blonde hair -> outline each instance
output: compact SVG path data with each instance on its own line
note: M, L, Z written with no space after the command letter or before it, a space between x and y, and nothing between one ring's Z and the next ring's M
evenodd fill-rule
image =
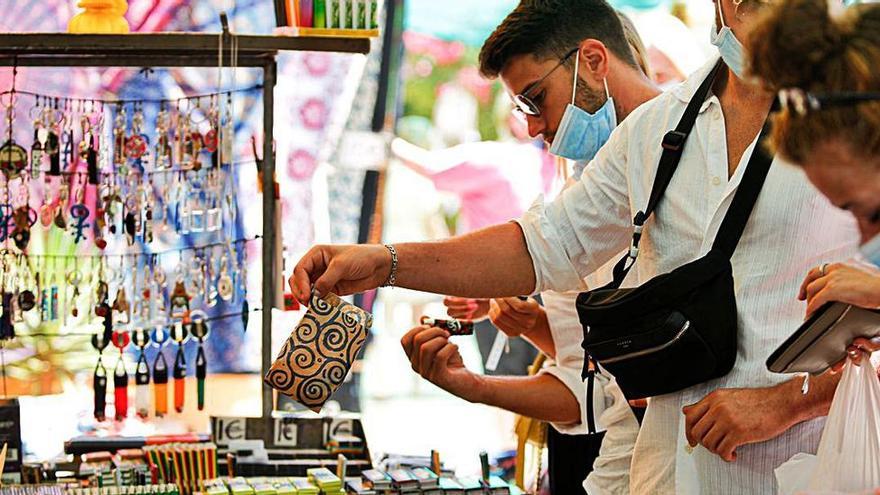
M647 51L641 38L633 22L627 15L622 12L618 11L618 15L621 21L623 28L625 37L632 51L636 62L641 70L649 79L653 79L653 75L648 60Z
M750 71L771 91L790 88L796 88L812 93L863 92L880 90L880 4L858 4L847 8L839 7L840 12L831 14L827 0L783 0L779 4L766 9L747 40ZM773 117L773 130L770 146L788 160L802 165L817 143L837 138L864 156L880 155L880 102L865 102L857 104L822 109L801 115L791 110L784 110Z

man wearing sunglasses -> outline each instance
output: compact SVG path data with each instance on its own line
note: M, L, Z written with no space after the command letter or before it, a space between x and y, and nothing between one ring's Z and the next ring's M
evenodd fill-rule
M486 376L465 370L457 353L447 362L436 361L423 365L420 358L448 342L440 328L414 327L401 341L415 371L444 390L470 401L498 407L553 424L548 431L548 462L551 493L567 494L628 493L628 472L638 424L619 388L604 375L585 387L581 374L584 353L580 346L580 328L574 308L575 293L543 293L545 308L534 301L512 298L491 301L500 309L489 316L502 331L524 337L554 360L554 364L533 377ZM482 46L481 68L487 78L498 78L500 67L511 68L526 78L505 83L508 89L523 89L510 96L515 105L513 111L527 122L532 138L542 134L552 153L575 161L575 177L606 140L614 128L631 110L660 93L645 75L647 60L640 59L641 41L631 24L622 25L610 7L589 16L537 8L527 2L514 11ZM585 281L590 286L604 285L610 279L611 265ZM593 66L583 66L578 55L582 41L589 44L585 51L594 62ZM555 55L557 47L573 47ZM565 34L556 34L561 26Z
M641 233L640 258L635 268L642 283L704 256L709 251L742 180L774 96L743 79L744 58L742 44L757 13L759 1L715 0L716 26L712 38L725 64L713 60L681 85L640 106L621 123L585 170L582 179L551 203L537 206L517 221L439 242L364 246L315 246L294 269L293 292L305 302L313 285L318 292L354 293L385 285L467 297L502 297L549 290L570 290L583 285L581 281L629 245L634 233L633 219L648 203L666 133L674 128L702 84L719 67L708 97L698 106L695 123L675 173L656 212ZM805 391L802 378L790 379L767 371L765 357L802 323L803 307L796 298L802 274L823 261L845 259L857 253L858 235L854 222L823 199L798 170L777 162L772 166L731 261L736 299L736 359L732 370L724 376L651 399L634 449L630 479L631 493L776 494L774 469L797 452L815 452L838 377L814 377ZM566 123L552 127L570 107L549 93L525 87L540 80L571 48L570 44L540 53L505 58L497 71L512 94L525 94L541 115L530 117L530 128L554 142L565 134ZM621 99L611 69L614 58L596 56L610 51L623 61L626 52L611 45L599 50L593 38L579 43L577 75L585 80L587 108L598 108L606 82L613 100ZM600 0L523 0L519 8L534 8L590 18L608 6ZM428 363L445 363L453 354L449 343L420 359ZM562 83L559 69L540 81L541 89ZM578 128L585 119L572 119ZM564 34L564 24L554 30Z

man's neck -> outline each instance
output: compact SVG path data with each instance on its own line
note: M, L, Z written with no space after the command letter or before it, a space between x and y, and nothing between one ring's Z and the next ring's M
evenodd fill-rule
M610 93L614 100L618 121L622 121L637 107L660 94L661 92L653 82L641 71L619 62L615 61L615 66L609 72L607 79Z

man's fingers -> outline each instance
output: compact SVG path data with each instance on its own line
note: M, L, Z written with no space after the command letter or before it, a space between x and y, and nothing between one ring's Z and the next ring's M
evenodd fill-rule
M404 350L408 357L410 357L413 351L413 343L415 336L424 331L428 329L429 327L422 325L413 328L404 335L401 339L401 344Z
M737 457L736 450L739 446L739 443L735 435L728 433L721 441L717 449L717 454L723 459L728 462L735 462Z
M719 423L715 423L704 436L701 443L706 449L714 453L719 453L719 447L727 432L727 430Z
M320 276L325 271L324 257L320 247L314 247L307 252L294 268L294 272L290 282L292 291L297 298L303 303L307 305L311 294L311 281Z
M315 290L320 297L322 297L336 289L338 284L345 277L345 269L339 262L332 260L329 264L326 269L315 282L314 285ZM340 295L347 295L345 294L337 294Z
M708 433L716 423L714 416L710 412L703 415L694 425L690 430L692 438L694 442L692 445L702 444L705 445L705 438Z
M437 353L448 343L448 339L445 337L436 337L420 345L419 366L418 373L424 376L428 375L436 359Z
M437 328L429 328L420 332L419 332L414 336L412 344L412 350L410 357L411 366L418 372L420 365L422 346L427 342L435 338L448 336L447 331Z
M450 359L458 352L458 345L448 342L437 352L432 363L430 365L427 378L431 380L435 379L443 369L448 368Z
M695 446L699 443L697 438L694 436L692 431L694 426L698 423L708 409L705 399L704 400L692 405L686 406L682 410L685 415L685 429L686 437L690 446Z

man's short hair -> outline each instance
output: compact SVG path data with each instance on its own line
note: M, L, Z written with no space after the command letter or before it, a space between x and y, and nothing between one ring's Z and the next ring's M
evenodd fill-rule
M488 78L496 78L512 57L528 54L540 59L561 57L585 39L595 39L600 41L618 58L634 68L638 68L617 13L605 0L522 0L518 6L509 14L484 43L479 58L481 75Z

